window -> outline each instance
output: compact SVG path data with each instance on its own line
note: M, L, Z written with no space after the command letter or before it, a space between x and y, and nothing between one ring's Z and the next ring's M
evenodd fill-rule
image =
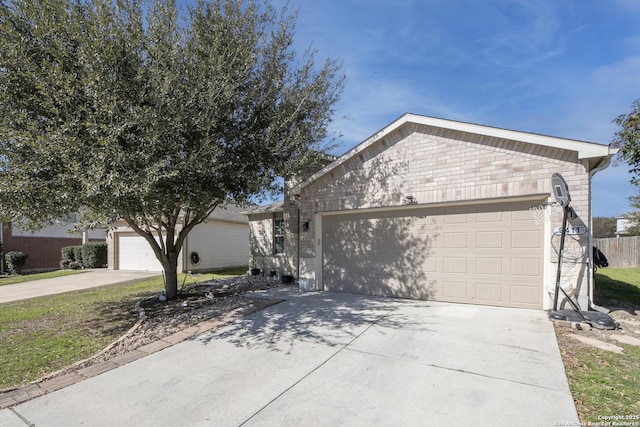
M284 253L284 231L285 227L283 218L274 218L273 242L274 254L280 254Z

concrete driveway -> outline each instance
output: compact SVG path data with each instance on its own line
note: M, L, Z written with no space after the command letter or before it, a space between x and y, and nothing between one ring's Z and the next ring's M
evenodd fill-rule
M9 285L0 286L0 304L8 302L84 289L129 281L149 277L161 275L161 272L112 270L106 269L93 269L82 273L54 278L37 280Z
M377 298L330 293L299 294L294 291L271 292L288 300L226 327L179 344L100 375L1 412L0 426L132 425L145 426L446 426L540 426L579 425L551 322L544 312L418 301Z

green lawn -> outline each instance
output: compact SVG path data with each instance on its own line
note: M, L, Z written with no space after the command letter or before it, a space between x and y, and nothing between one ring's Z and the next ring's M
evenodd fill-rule
M44 279L59 277L76 274L84 273L86 271L80 270L58 270L54 271L41 273L30 274L26 274L14 276L0 276L0 286L13 284L20 283L37 280Z
M160 292L163 288L162 276L86 290L13 302L0 305L0 385L0 389L22 385L93 355L115 340L135 324L137 317L131 314L136 302ZM215 273L189 275L186 284L224 277L240 275L246 272L245 268ZM183 284L184 275L179 276L179 286Z
M581 421L587 423L599 423L599 416L626 415L640 415L640 347L621 343L611 340L612 343L624 349L622 354L602 350L580 343L568 335L573 331L560 329L557 335L564 362L569 384ZM635 317L640 309L640 269L625 269L603 268L596 273L595 303L605 307L622 307ZM594 334L594 338L607 340L607 338Z
M576 343L570 338L565 338L573 348L574 362L567 367L565 363L569 385L582 421L596 423L601 415L640 415L640 347L617 343L615 344L624 348L623 354L615 353Z
M597 305L602 300L604 304L608 300L621 301L640 306L640 268L605 268L599 270L595 277L596 278L595 295Z

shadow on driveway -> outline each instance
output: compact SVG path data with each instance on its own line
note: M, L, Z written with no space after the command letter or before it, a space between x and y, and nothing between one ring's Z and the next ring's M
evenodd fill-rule
M411 304L411 301L367 297L340 293L298 294L292 292L293 297L287 298L286 304L282 303L243 319L218 332L201 337L201 341L207 343L221 339L240 347L261 347L273 350L286 352L297 342L314 343L332 346L346 346L366 330L384 319L386 326L390 328L405 328L418 325L398 312L392 320L387 316L401 305ZM424 307L429 307L422 302Z

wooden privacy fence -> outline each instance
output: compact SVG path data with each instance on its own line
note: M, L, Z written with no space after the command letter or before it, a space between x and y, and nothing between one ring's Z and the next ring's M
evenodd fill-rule
M593 240L594 244L606 257L610 267L617 268L636 268L640 267L640 236L629 236L631 237L607 238L599 238Z

